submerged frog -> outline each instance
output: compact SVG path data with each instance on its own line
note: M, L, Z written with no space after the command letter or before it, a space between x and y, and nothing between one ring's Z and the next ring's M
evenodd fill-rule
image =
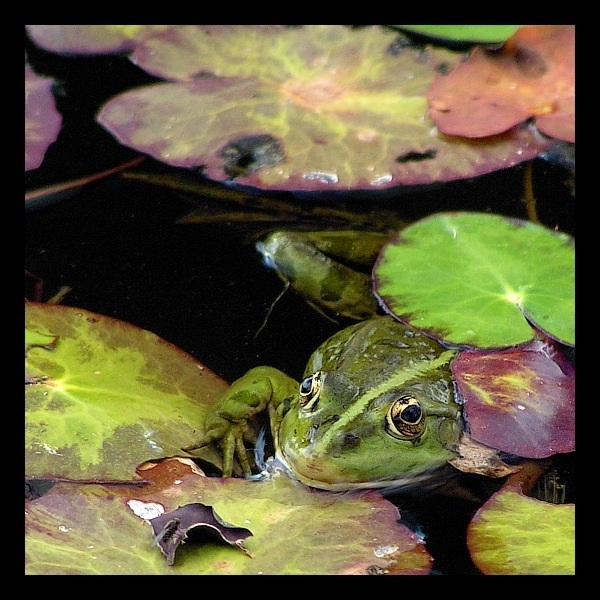
M443 346L420 332L388 316L377 315L368 275L357 275L349 285L340 274L350 274L348 267L335 263L337 288L330 282L320 284L326 304L340 312L342 293L335 291L350 286L350 307L344 315L368 319L343 329L324 342L309 358L301 383L273 367L263 366L253 368L230 386L214 414L207 418L204 435L196 445L185 448L188 452L215 442L220 444L224 456L223 476L230 476L238 465L246 476L252 472L244 442L253 442L248 421L263 411L268 412L276 457L295 478L312 487L336 491L360 488L388 488L407 490L445 480L441 475L452 470L447 463L456 456L455 449L464 428L461 407L456 398L449 363L458 351ZM299 268L305 268L313 275L320 269L317 263L332 262L328 257L312 250L306 255L300 241L273 234L259 247L268 262L286 270L286 278L298 287L316 285L302 283Z

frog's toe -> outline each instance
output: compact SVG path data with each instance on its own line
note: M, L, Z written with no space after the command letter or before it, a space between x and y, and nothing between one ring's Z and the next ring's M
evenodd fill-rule
M181 448L184 452L189 452L203 448L209 445L214 442L218 442L226 436L226 431L223 429L218 429L214 428L206 433L198 439L195 443Z
M237 424L230 428L224 437L221 443L221 447L223 455L223 477L228 477L232 476L234 468L234 463L236 459L244 476L251 476L252 470L247 455L247 451L244 442L244 436L245 424Z

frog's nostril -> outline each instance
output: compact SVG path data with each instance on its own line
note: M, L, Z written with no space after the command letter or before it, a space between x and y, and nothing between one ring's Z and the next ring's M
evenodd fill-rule
M350 432L344 434L342 444L343 448L353 448L358 446L360 442L360 438L357 434Z

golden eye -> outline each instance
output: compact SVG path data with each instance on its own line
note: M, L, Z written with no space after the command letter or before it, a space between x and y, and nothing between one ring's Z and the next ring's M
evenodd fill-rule
M413 396L404 395L395 401L390 408L386 417L386 430L395 438L406 440L411 440L420 437L425 429L425 415L419 402Z
M320 371L319 371L302 380L299 389L299 402L301 407L305 410L312 410L318 399L322 386L322 376Z

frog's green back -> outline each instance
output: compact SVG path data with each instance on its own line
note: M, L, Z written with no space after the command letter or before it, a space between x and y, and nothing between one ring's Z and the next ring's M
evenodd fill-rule
M399 374L408 380L414 375L415 383L422 386L428 384L437 401L450 402L454 400L448 361L441 366L434 361L445 352L444 357L452 357L455 353L445 349L438 343L416 330L386 316L372 319L349 327L333 335L312 354L305 370L305 376L318 371L330 372L335 371L342 372L351 379L357 379L362 389L366 390L388 381Z

